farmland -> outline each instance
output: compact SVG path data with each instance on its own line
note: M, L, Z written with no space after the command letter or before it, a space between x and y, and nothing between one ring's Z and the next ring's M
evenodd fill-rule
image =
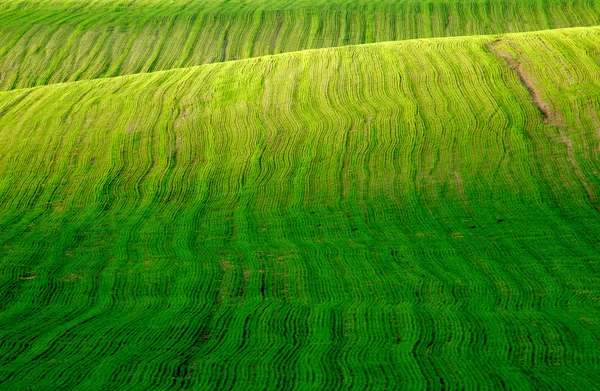
M147 0L104 0L88 1L64 0L6 0L0 6L0 90L29 87L53 83L148 72L310 49L419 38L492 34L560 28L594 26L600 22L600 0L571 0L567 2L554 0L436 0L432 1L364 0L175 0L169 1Z
M216 2L92 2L82 6L70 1L6 3L0 17L2 36L0 111L0 389L204 389L566 389L596 389L600 381L600 54L599 2L431 2L425 13L421 2L349 1L341 2Z

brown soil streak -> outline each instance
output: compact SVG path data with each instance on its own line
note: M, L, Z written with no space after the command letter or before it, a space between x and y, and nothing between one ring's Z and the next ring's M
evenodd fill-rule
M560 114L552 110L551 105L543 99L540 90L535 85L523 65L519 62L508 52L499 48L498 45L504 42L503 40L498 40L486 45L491 52L505 60L510 69L511 69L517 73L521 83L529 92L530 98L542 115L546 124L557 126L563 126L564 122L561 117Z

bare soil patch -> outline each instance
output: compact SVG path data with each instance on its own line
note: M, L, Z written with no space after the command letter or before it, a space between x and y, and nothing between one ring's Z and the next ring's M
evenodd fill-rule
M543 118L545 123L556 126L564 126L564 122L560 114L552 109L551 105L543 99L541 92L536 86L531 75L527 71L523 64L516 59L512 54L503 49L499 46L506 41L502 40L498 40L486 46L491 52L505 60L510 69L517 73L521 83L529 92L531 100L538 109Z

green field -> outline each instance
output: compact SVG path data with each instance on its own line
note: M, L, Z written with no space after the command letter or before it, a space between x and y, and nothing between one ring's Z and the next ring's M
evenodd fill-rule
M600 1L318 1L136 1L103 0L92 2L6 0L0 7L0 256L0 390L96 390L433 389L595 390L600 383L600 26Z
M592 26L600 24L600 0L168 0L4 0L0 5L0 91L61 82L154 71L310 49L408 39L502 33L559 28Z

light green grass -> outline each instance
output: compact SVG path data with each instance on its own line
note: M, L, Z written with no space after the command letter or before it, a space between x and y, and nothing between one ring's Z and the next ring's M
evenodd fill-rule
M0 383L4 389L315 389L421 389L428 388L594 389L600 381L600 216L598 211L600 182L600 28L584 28L514 35L420 40L307 51L184 69L19 90L0 93ZM513 59L552 111L556 125L543 118L517 74L498 53Z
M70 0L11 0L0 3L0 91L60 82L154 71L309 49L416 38L501 33L559 28L600 25L600 0L434 0L430 1L366 0L289 0L222 0L108 0L92 1Z

